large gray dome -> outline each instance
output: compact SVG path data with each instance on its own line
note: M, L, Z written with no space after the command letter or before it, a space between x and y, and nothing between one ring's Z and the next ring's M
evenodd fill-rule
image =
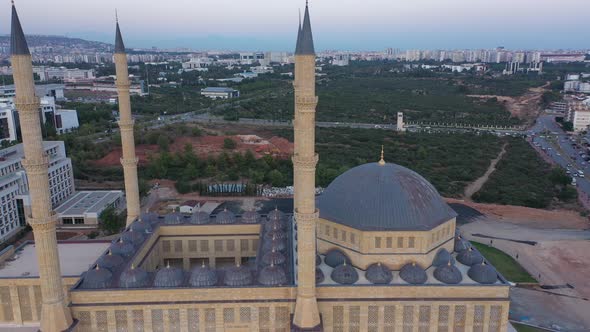
M212 269L208 266L203 263L203 265L195 267L191 270L189 281L189 285L193 287L207 287L214 286L218 280L217 273Z
M405 265L401 268L399 274L401 279L411 284L423 284L427 281L428 277L426 273L423 268L414 262Z
M97 264L96 268L90 270L85 273L83 278L81 287L85 289L101 289L108 288L111 282L112 278L112 273L108 269L100 268Z
M366 231L384 231L429 230L453 218L457 215L445 202L434 187L425 179L417 173L399 165L388 163L381 165L377 163L369 163L351 169L335 179L318 198L318 205L321 218Z
M167 265L166 267L160 268L157 272L155 276L154 283L154 287L177 287L183 284L184 278L184 274L183 270L178 268Z
M148 273L144 270L140 268L136 268L133 264L130 269L128 269L122 273L121 273L119 281L120 286L124 288L135 288L146 287L149 281L149 277Z

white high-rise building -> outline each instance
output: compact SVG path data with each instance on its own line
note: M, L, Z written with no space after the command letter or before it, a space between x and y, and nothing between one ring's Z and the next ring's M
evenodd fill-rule
M17 125L16 120L17 116L13 102L11 98L0 98L0 142L5 141L11 142L17 140Z
M24 156L23 145L19 144L8 148L0 150L0 243L16 233L25 223L25 216L29 214L31 202L28 193L28 185L26 173L22 165L22 160ZM47 141L43 144L50 161L48 170L51 202L54 208L64 201L74 193L74 178L71 160L66 157L64 142L60 141Z

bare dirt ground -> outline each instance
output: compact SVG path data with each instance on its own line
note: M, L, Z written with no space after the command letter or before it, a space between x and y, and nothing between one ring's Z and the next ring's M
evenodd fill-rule
M535 119L541 110L541 98L543 93L545 92L548 85L544 85L543 87L531 88L522 96L515 97L492 95L468 95L468 97L483 99L487 99L496 98L505 105L507 110L514 116L522 120L529 122Z
M488 217L498 221L510 222L532 228L547 229L586 229L590 228L590 224L587 218L581 217L578 212L567 210L545 210L516 206L489 204L485 204L470 202L446 197L446 201L450 203L460 203L471 207L479 211Z
M505 143L497 157L491 161L490 165L486 171L482 176L471 183L465 188L464 195L465 200L471 201L472 195L479 191L488 180L491 174L496 170L496 166L506 152L507 143Z
M212 155L220 155L223 151L230 152L238 152L243 153L247 151L251 151L257 159L267 155L271 155L280 158L288 158L293 152L293 143L283 138L274 136L267 138L254 135L233 135L231 136L212 136L190 137L179 137L170 145L169 150L172 152L180 152L184 151L186 145L191 145L195 153L201 158L206 158ZM136 148L136 154L140 165L147 164L149 157L158 153L159 149L158 145L138 145ZM101 159L94 161L94 164L98 166L119 166L122 153L121 148L115 148L111 152ZM232 150L224 150L224 140L228 138L234 140L237 144L236 148Z

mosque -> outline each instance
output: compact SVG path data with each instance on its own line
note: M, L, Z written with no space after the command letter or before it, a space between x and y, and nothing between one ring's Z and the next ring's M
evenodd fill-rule
M25 153L23 164L28 174L33 206L29 221L36 241L0 253L0 327L37 326L42 332L75 331L367 331L507 331L509 304L509 284L482 255L457 233L456 215L430 183L412 170L386 161L382 152L380 161L355 167L336 178L320 196L315 196L315 173L318 156L315 152L315 54L308 6L299 28L295 51L294 174L294 211L218 211L211 215L198 211L191 215L140 213L137 174L125 47L117 21L115 54L125 181L128 210L127 228L113 241L56 241L56 217L48 200L47 158L43 153L30 54L16 10L13 4L11 50L16 88L16 103L21 119Z

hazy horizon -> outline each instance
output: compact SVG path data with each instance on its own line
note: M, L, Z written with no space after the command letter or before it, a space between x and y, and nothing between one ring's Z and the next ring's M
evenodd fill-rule
M382 0L367 0L362 2L347 0L311 0L310 9L316 48L320 50L332 49L349 50L381 50L388 47L406 49L467 49L503 47L511 49L588 49L590 45L583 31L590 31L590 21L585 16L590 8L590 2L586 0L563 0L551 7L540 5L538 0L500 0L482 3L464 0L415 0L411 3L398 3ZM53 0L51 6L38 6L38 0L17 0L16 5L26 34L59 35L112 43L114 38L114 10L118 9L121 27L127 47L151 47L168 48L183 47L195 49L276 50L291 51L294 47L299 8L306 6L303 0L285 0L281 1L257 0L246 2L223 0L212 2L180 0L169 0L165 2L128 0L123 3L116 0L106 0L81 4L79 0ZM10 3L6 1L6 9L0 17L0 33L5 34L10 30Z

